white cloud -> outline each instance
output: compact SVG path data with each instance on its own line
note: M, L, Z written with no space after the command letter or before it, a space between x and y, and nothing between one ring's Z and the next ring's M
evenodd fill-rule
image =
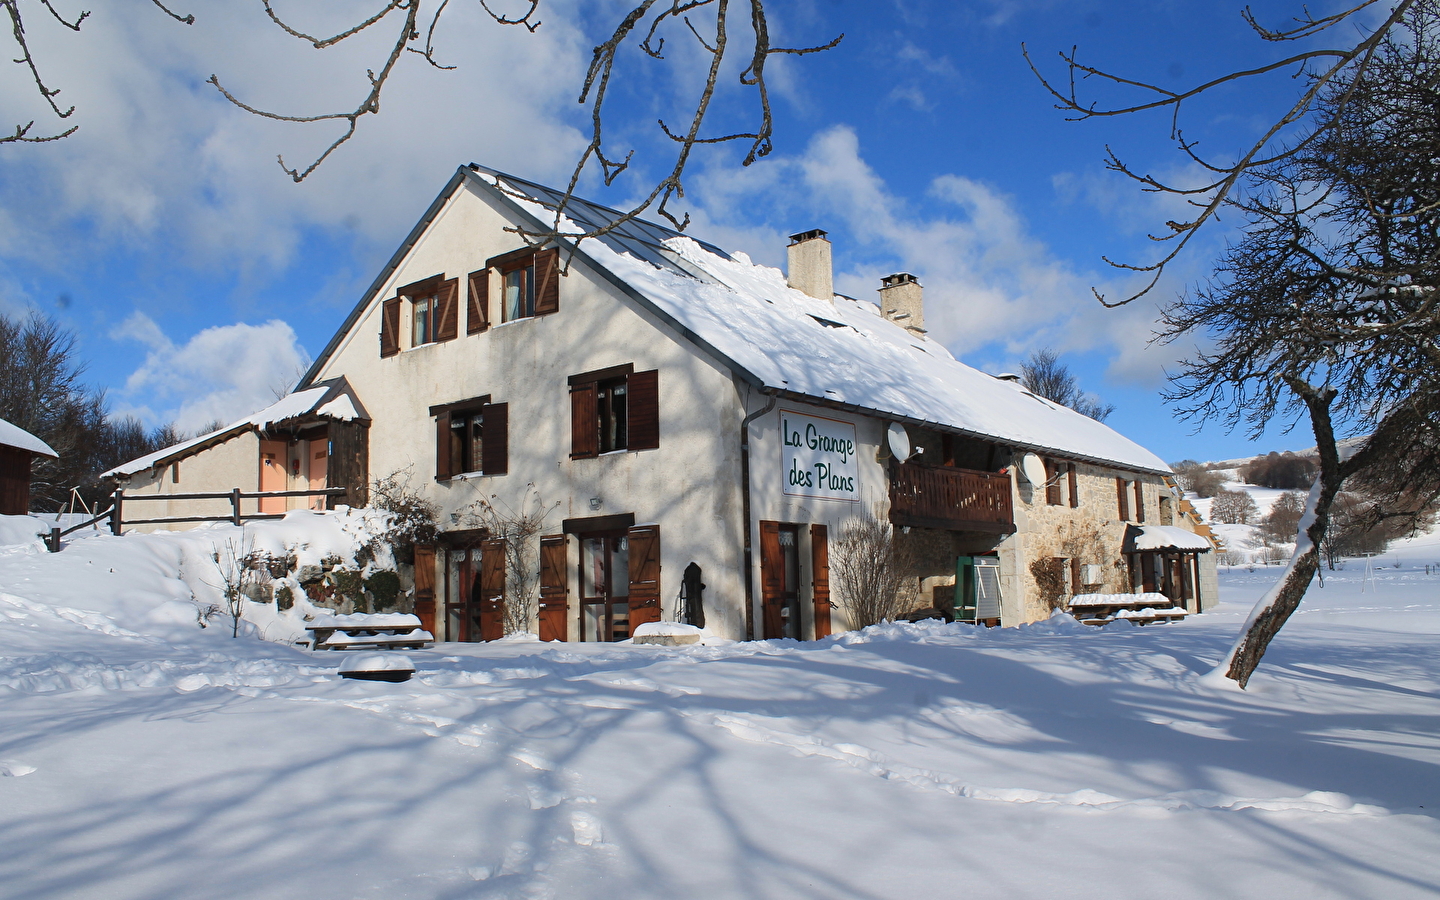
M119 396L122 402L116 413L136 415L152 425L172 420L179 430L192 433L213 420L232 421L274 403L277 391L292 387L310 361L290 325L275 319L260 325L238 324L206 328L182 344L175 344L150 317L138 310L111 332L112 339L137 342L149 349L144 361L128 378Z
M881 276L902 270L916 274L926 289L926 328L962 358L1001 360L1010 366L1036 348L1048 346L1063 352L1101 351L1111 356L1110 377L1127 382L1155 385L1173 354L1165 348L1148 345L1157 311L1154 299L1146 298L1120 309L1106 310L1092 297L1092 284L1115 296L1134 280L1113 280L1074 270L1034 237L1012 199L984 182L951 173L932 180L928 197L939 212L917 213L906 199L894 193L861 156L856 133L847 127L834 127L816 136L802 154L774 160L741 173L719 169L695 180L704 218L697 216L696 234L711 236L707 222L726 223L734 245L771 264L780 262L783 244L773 235L817 227L831 230L836 246L836 287L840 292L872 301ZM783 229L740 225L767 217L787 223ZM748 230L751 245L762 244L762 253L738 243ZM1174 291L1154 291L1154 297L1170 297Z

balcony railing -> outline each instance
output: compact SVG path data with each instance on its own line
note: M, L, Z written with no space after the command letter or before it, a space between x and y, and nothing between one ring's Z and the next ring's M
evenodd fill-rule
M891 519L896 525L1003 533L1015 532L1009 474L979 471L949 467L934 467L900 463L895 469L890 486Z

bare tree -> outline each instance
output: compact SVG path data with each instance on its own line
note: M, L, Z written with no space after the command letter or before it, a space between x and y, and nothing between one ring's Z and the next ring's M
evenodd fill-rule
M1158 282L1166 266L1183 251L1197 232L1240 196L1248 179L1305 149L1339 125L1352 98L1348 87L1365 81L1383 43L1392 33L1405 31L1405 20L1419 0L1394 0L1387 15L1374 27L1366 26L1367 9L1387 5L1379 0L1360 0L1354 5L1327 16L1315 16L1304 6L1290 25L1273 29L1262 25L1247 6L1240 14L1246 24L1264 42L1284 45L1326 34L1338 38L1334 47L1303 50L1278 59L1223 74L1181 92L1117 74L1079 61L1078 47L1058 53L1065 64L1065 79L1046 78L1022 44L1027 64L1071 121L1128 115L1160 109L1170 113L1170 137L1186 158L1203 168L1207 179L1193 184L1170 183L1132 168L1107 146L1107 167L1139 183L1142 190L1182 197L1195 211L1190 219L1164 222L1166 231L1150 235L1151 240L1170 245L1159 261L1132 265L1105 257L1106 262L1119 269L1152 275L1141 290L1112 303L1096 290L1095 297L1107 307L1123 305L1147 294ZM1299 95L1284 113L1268 124L1255 142L1228 161L1204 158L1180 126L1184 104L1223 85L1252 80L1287 70L1302 75ZM1091 81L1140 94L1137 100L1110 104L1081 97L1076 83ZM1294 139L1294 129L1309 126L1303 137Z
M1253 181L1250 199L1229 201L1246 219L1243 236L1226 251L1210 281L1164 311L1161 340L1210 338L1210 349L1183 362L1167 395L1181 414L1197 421L1217 420L1231 427L1244 423L1257 435L1278 415L1307 415L1316 440L1319 472L1298 529L1295 554L1278 584L1257 605L1242 635L1220 667L1243 688L1273 637L1298 606L1317 570L1335 500L1349 478L1363 479L1375 489L1374 518L1416 523L1440 491L1440 155L1440 1L1418 0L1402 4L1399 27L1386 26L1366 51L1366 66L1343 69L1317 85L1314 102L1315 130L1284 155L1246 171ZM1367 436L1342 443L1336 431Z
M1077 377L1061 362L1057 353L1048 347L1034 352L1025 362L1021 363L1021 383L1033 393L1070 408L1098 421L1104 421L1117 408L1112 404L1105 404L1097 398L1087 394L1079 387Z
M75 113L74 105L62 109L56 98L61 89L48 86L26 38L24 0L0 0L0 5L9 17L12 28L12 39L20 56L14 62L26 67L39 97L48 105L53 115L64 123ZM75 133L80 126L74 124L60 132L43 135L31 135L35 123L33 119L27 123L15 125L15 134L0 136L0 143L22 142L29 143L42 143L62 139ZM90 16L89 12L79 12L72 21L57 10L52 0L38 0L38 4L62 27L73 32L79 32L84 21ZM188 25L193 23L195 17L176 14L158 0L152 0L155 6L177 21Z
M861 628L894 618L901 613L908 597L902 597L900 589L910 568L900 557L892 524L880 516L872 514L855 517L845 522L831 550L830 571L835 588L835 603L845 613L852 627Z
M504 625L506 634L530 632L537 620L540 582L540 538L547 518L560 504L545 504L534 484L527 484L525 492L517 506L512 507L494 495L474 502L463 514L468 527L485 529L492 540L504 540L506 578Z
M684 196L683 173L696 147L742 141L748 146L741 164L747 166L772 152L774 121L764 67L776 54L803 55L834 48L843 38L843 34L824 44L799 48L773 46L764 0L736 0L749 29L742 40L732 40L731 0L639 0L595 49L577 99L589 116L589 140L555 209L550 230L536 234L514 229L532 243L540 243L560 235L566 211L583 171L594 164L607 186L629 167L635 151L611 152L605 140L606 101L622 48L632 44L652 61L664 61L667 33L675 32L698 43L705 63L705 79L691 107L689 122L676 129L662 119L657 123L663 135L676 147L663 175L634 207L602 225L579 234L565 233L572 241L604 234L651 209L683 231L689 216L676 217L669 205ZM437 69L451 69L437 58L435 40L450 0L440 0L423 13L421 0L388 0L378 12L330 36L317 36L303 31L276 13L272 0L260 0L268 17L282 31L322 51L373 29L389 28L392 36L383 63L367 72L368 86L358 103L347 109L308 115L286 114L254 107L237 98L213 74L208 81L237 107L256 115L286 123L343 123L344 129L320 154L302 167L289 165L279 156L280 167L296 182L303 181L356 132L363 117L380 113L383 93L397 67L413 53ZM725 60L737 58L746 63L737 78L741 89L753 89L753 129L708 134L705 129ZM521 15L497 14L485 0L479 3L499 25L523 27L532 33L541 26L541 0L521 0L529 5Z
M1215 493L1211 508L1211 521L1223 524L1232 524L1249 525L1258 515L1258 508L1253 498L1245 491L1220 490Z

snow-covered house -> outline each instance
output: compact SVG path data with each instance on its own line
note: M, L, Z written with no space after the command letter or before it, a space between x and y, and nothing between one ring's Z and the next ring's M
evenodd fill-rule
M131 495L155 495L229 491L237 487L245 493L296 491L343 488L347 494L328 497L273 497L249 499L242 503L242 512L269 514L300 508L332 508L338 504L364 506L368 497L369 473L367 436L370 420L362 403L342 376L307 385L261 410L220 429L143 456L103 473ZM233 510L228 499L153 501L145 505L146 518L170 518L227 515Z
M26 515L29 511L32 460L37 456L58 458L58 454L47 444L37 437L5 420L0 418L0 515Z
M893 522L919 573L910 583L916 606L952 607L966 616L1010 625L1043 617L1073 593L1158 589L1194 611L1215 602L1212 553L1179 509L1166 463L1105 425L961 363L925 333L922 286L908 273L884 278L877 304L833 293L830 244L820 230L793 236L787 275L653 223L629 220L599 239L533 248L515 232L548 232L557 191L472 164L457 171L319 356L293 396L315 425L266 411L193 443L118 468L116 473L158 491L263 483L266 440L283 449L292 477L306 478L319 427L332 443L341 421L360 444L347 468L348 484L404 471L441 512L433 595L418 598L417 609L443 638L472 640L497 636L507 586L501 546L470 517L478 500L515 511L537 502L551 512L542 529L538 631L545 640L614 640L676 608L684 571L697 564L707 628L726 637L818 637L848 626L843 610L831 606L829 572L847 522L873 515ZM572 200L568 220L586 230L616 222L615 210ZM315 392L342 384L352 408L330 418Z

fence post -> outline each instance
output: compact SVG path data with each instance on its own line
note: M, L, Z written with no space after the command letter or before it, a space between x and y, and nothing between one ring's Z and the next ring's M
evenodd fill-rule
M232 489L231 496L233 515L232 519L235 526L242 526L240 489L237 487Z
M116 536L122 535L123 521L123 514L122 510L123 496L123 489L117 489L113 496L113 503L110 520L110 526L112 533Z

